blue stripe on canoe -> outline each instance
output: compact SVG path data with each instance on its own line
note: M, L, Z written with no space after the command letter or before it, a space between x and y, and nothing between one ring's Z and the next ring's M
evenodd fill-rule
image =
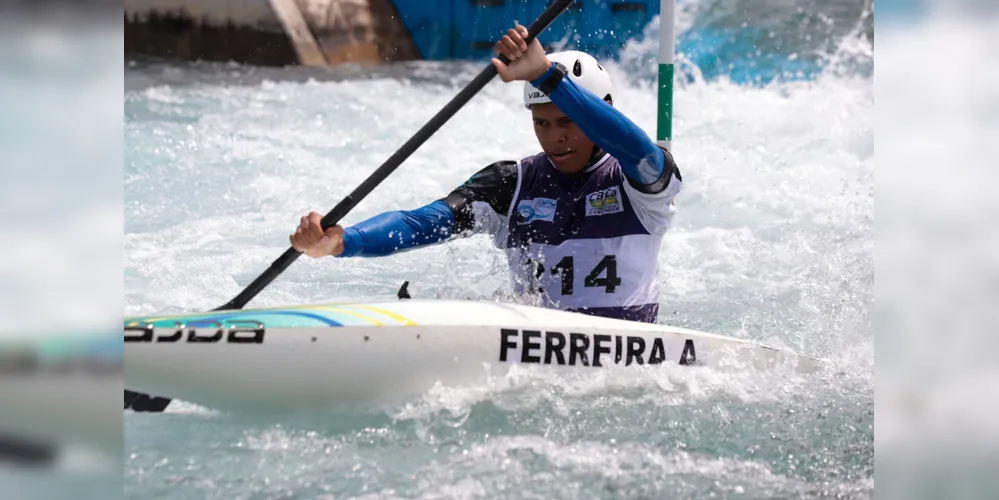
M327 317L312 313L293 311L270 311L266 312L245 313L247 321L258 315L266 316L279 315L286 315L306 317L317 320L324 323L328 326L343 326L342 324ZM236 313L223 316L216 316L201 318L188 324L195 327L210 326L215 322L223 322L227 320L240 319L241 314Z

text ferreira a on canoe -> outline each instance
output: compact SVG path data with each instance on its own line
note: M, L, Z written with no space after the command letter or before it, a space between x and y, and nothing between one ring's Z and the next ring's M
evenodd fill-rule
M552 364L574 366L590 366L601 367L612 359L613 364L623 363L627 366L633 364L660 364L666 361L668 351L665 341L660 337L656 337L649 343L645 337L622 335L574 333L566 334L554 331L530 330L501 328L500 331L499 362L517 361L527 364ZM678 364L688 365L696 363L696 353L693 339L683 339L683 346L678 357ZM519 352L519 360L514 354Z

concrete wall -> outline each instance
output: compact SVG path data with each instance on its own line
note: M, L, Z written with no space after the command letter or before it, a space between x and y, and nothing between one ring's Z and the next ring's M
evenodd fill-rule
M331 64L358 61L370 62L411 60L420 58L418 51L391 0L297 0L327 59Z
M297 64L301 62L301 43L314 43L321 53L320 61L329 64L348 62L369 63L417 59L419 54L390 0L124 0L125 54L141 54L187 60L235 61L252 64L271 65ZM279 17L272 2L285 1L305 19L305 41L300 40L301 36L289 32L287 16Z

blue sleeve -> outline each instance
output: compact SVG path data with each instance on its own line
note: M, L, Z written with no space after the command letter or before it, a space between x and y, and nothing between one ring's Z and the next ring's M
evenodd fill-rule
M340 257L360 256L364 257L383 256L425 245L437 243L450 237L453 232L455 218L451 208L443 199L414 210L385 212L350 227L345 228L343 237L344 243L344 250Z
M584 134L598 146L618 160L625 175L638 184L649 185L660 181L666 167L666 159L662 150L649 138L647 134L622 113L599 97L575 84L570 78L563 78L548 97L558 108L577 124ZM530 83L536 87L551 75L555 67L553 63L551 68L542 76Z

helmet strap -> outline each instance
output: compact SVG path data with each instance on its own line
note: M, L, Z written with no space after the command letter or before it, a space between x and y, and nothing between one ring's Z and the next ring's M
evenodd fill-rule
M587 168L591 166L597 162L606 153L603 149L598 146L594 144L592 153L588 163L587 164Z

